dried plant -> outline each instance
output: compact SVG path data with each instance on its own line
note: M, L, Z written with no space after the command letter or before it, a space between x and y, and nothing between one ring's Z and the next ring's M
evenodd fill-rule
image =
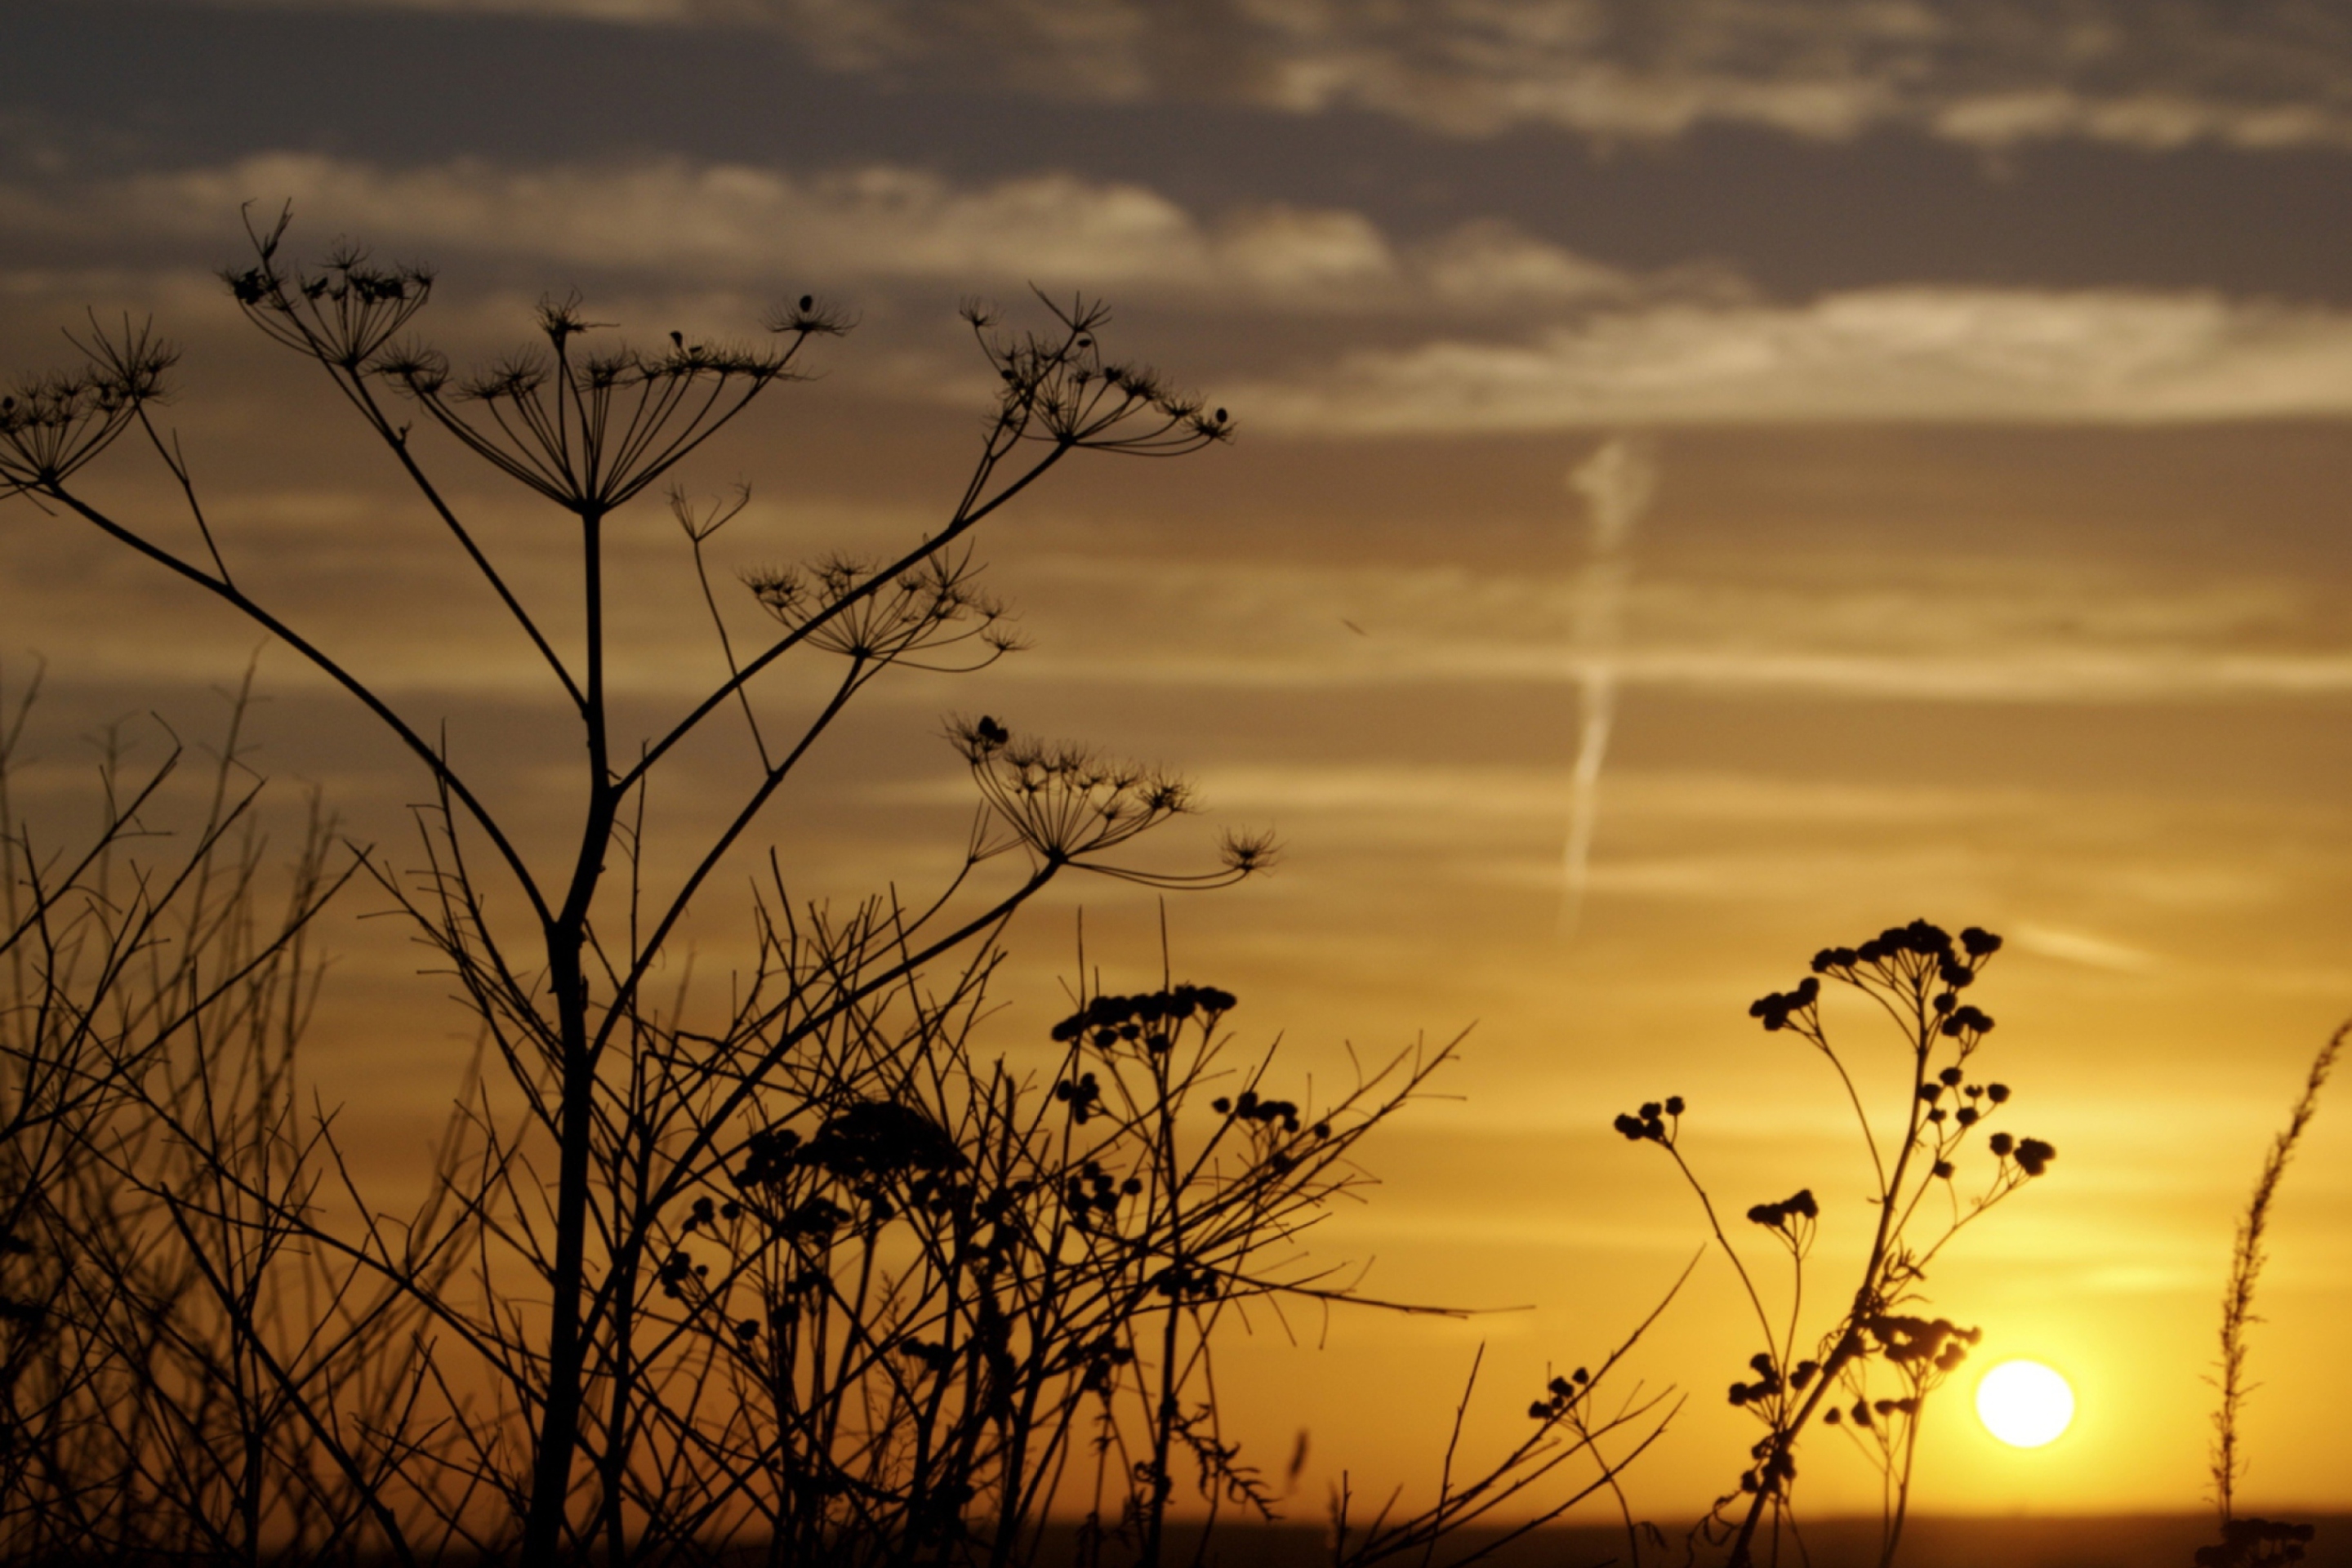
M2253 1310L2256 1286L2267 1258L2265 1241L2272 1205L2294 1150L2316 1113L2319 1099L2352 1027L2348 1023L2336 1030L2315 1055L2285 1126L2274 1136L2235 1235L2229 1281L2223 1297L2217 1384L2221 1398L2214 1415L2210 1470L2221 1539L2197 1552L2200 1568L2243 1568L2247 1565L2301 1561L2313 1527L2237 1516L2234 1494L2245 1468L2238 1425L2249 1393L2247 1333L2259 1320Z
M283 878L281 912L268 913L265 847L241 735L248 693L237 693L208 787L193 803L173 796L182 750L134 778L121 737L110 733L99 779L102 814L83 851L68 858L46 848L14 801L36 680L20 698L0 738L0 952L5 965L0 1041L8 1099L0 1134L0 1234L6 1237L0 1316L0 1541L11 1561L257 1560L284 1553L333 1557L362 1531L402 1541L380 1480L399 1445L417 1441L414 1401L422 1385L415 1311L301 1244L298 1222L324 1173L319 1133L303 1129L294 1064L322 970L308 929L353 867L331 869L331 825L313 811Z
M1019 647L1004 606L980 587L972 532L1075 452L1179 456L1230 438L1231 420L1100 349L1101 307L1046 302L1044 330L1018 334L965 310L1000 391L970 477L936 527L891 555L747 567L736 574L765 627L748 638L722 599L715 542L749 498L697 505L675 471L847 323L810 296L770 316L764 346L617 343L571 299L542 305L534 345L466 374L414 336L435 279L341 245L313 269L289 261L282 218L224 280L251 321L322 372L534 652L585 753L575 791L501 806L428 715L352 671L305 613L249 593L158 409L177 353L142 326L89 337L82 371L31 381L0 408L0 489L85 522L268 632L382 722L432 784L414 872L362 850L356 864L409 918L480 1022L487 1069L466 1089L422 1207L387 1213L358 1187L328 1117L299 1111L292 1064L316 968L296 936L331 888L323 821L299 858L295 915L254 935L195 895L224 956L278 964L226 1035L206 1023L163 1072L134 1070L128 1045L104 1058L108 1112L75 1145L118 1205L103 1289L74 1319L115 1367L161 1346L114 1449L142 1479L121 1496L184 1498L120 1539L52 1510L65 1545L242 1557L684 1561L757 1547L776 1562L1025 1562L1051 1509L1085 1500L1087 1551L1160 1563L1174 1499L1265 1516L1272 1498L1219 1420L1212 1344L1224 1323L1366 1298L1300 1247L1307 1227L1362 1180L1355 1151L1448 1054L1405 1052L1322 1104L1272 1094L1269 1052L1244 1058L1225 1032L1230 994L1171 983L1136 997L1080 993L1051 1068L1018 1069L973 1044L1008 921L1055 877L1080 871L1162 889L1223 887L1272 863L1271 840L1228 834L1212 864L1176 871L1130 856L1141 836L1195 806L1180 778L1020 735L991 715L948 725L979 796L961 858L929 899L807 903L772 850L751 907L756 949L724 999L649 994L713 879L755 857L765 809L852 699L892 669L975 670ZM657 495L683 533L729 673L650 733L622 733L612 702L608 530ZM437 474L435 435L571 520L583 628L562 647L470 530ZM755 774L681 860L649 858L648 785L721 710L741 718ZM1427 1543L1549 1470L1545 1442L1591 1456L1655 1402L1602 1415L1579 1384L1487 1484L1447 1496L1411 1538ZM134 430L173 478L201 548L189 553L79 488L87 466ZM830 662L834 686L813 717L781 718L763 676L791 658ZM570 822L571 847L545 860L524 848L521 816ZM52 963L31 989L46 999L71 991ZM101 949L144 942L100 921Z
M1449 1568L1467 1568L1563 1518L1578 1505L1605 1491L1616 1505L1626 1533L1630 1563L1639 1567L1645 1546L1665 1547L1664 1536L1651 1523L1635 1521L1620 1478L1663 1435L1684 1402L1671 1388L1654 1393L1638 1384L1621 1395L1604 1394L1611 1375L1664 1313L1692 1272L1688 1268L1651 1312L1592 1370L1585 1365L1550 1377L1526 1414L1536 1426L1474 1478L1456 1478L1456 1467L1465 1422L1484 1361L1484 1346L1474 1360L1450 1432L1433 1502L1419 1512L1400 1514L1394 1491L1369 1522L1354 1518L1350 1479L1344 1473L1331 1501L1329 1540L1334 1568L1361 1568L1411 1555L1424 1565L1437 1562L1440 1547L1459 1546L1459 1554L1446 1557ZM1572 1476L1564 1492L1547 1498L1536 1490L1565 1468Z
M727 567L714 558L750 496L698 504L677 470L848 324L810 295L770 315L763 343L629 347L570 299L542 304L532 345L467 373L414 337L435 279L341 246L312 269L288 260L281 218L224 279L255 326L321 372L536 655L552 707L576 725L584 763L569 794L500 805L436 721L342 663L326 628L247 591L158 409L177 353L142 326L83 339L84 368L25 383L0 405L0 491L75 517L264 629L381 721L432 785L414 868L361 850L352 863L407 916L480 1025L484 1070L467 1084L422 1206L393 1214L360 1189L327 1116L301 1109L294 1062L318 969L301 933L336 886L330 825L314 816L278 921L256 917L259 839L234 836L248 798L222 784L184 872L108 882L158 773L60 880L7 819L14 1102L0 1267L0 1351L13 1399L0 1494L23 1556L462 1560L1013 1564L1035 1558L1055 1510L1077 1510L1082 1559L1163 1563L1174 1508L1270 1519L1274 1494L1221 1420L1213 1349L1226 1328L1372 1299L1303 1247L1313 1225L1363 1182L1359 1145L1418 1093L1452 1048L1397 1054L1325 1100L1275 1093L1274 1055L1235 1044L1229 993L1173 981L1126 996L1081 984L1045 1057L987 1051L979 1041L1009 921L1050 882L1077 871L1167 890L1227 886L1273 863L1270 839L1227 834L1212 862L1179 870L1136 856L1140 838L1196 805L1181 778L1022 734L991 714L947 723L977 797L964 847L929 896L812 903L761 835L771 803L852 700L892 670L975 671L1019 649L1010 613L981 583L974 531L1077 451L1174 457L1229 439L1230 418L1101 350L1099 305L1047 301L1039 331L964 311L999 390L970 474L934 527L890 553ZM1765 1342L1730 1397L1764 1426L1739 1481L1697 1532L1743 1564L1790 1530L1797 1444L1815 1419L1851 1436L1885 1478L1885 1563L1900 1544L1922 1407L1977 1335L1916 1310L1927 1268L1953 1234L2048 1168L2051 1145L1989 1129L2010 1091L1970 1072L1993 1020L1962 1000L2000 942L1917 922L1816 957L1813 976L1751 1010L1829 1061L1857 1116L1874 1181L1875 1230L1850 1298L1825 1328L1803 1312L1820 1207L1810 1190L1747 1211L1792 1267L1787 1308L1775 1310L1681 1149L1682 1099L1643 1105L1617 1131L1664 1149L1698 1197ZM1337 1563L1474 1561L1604 1490L1615 1497L1637 1563L1647 1542L1618 1484L1677 1408L1673 1395L1609 1384L1647 1320L1615 1352L1547 1383L1523 1435L1467 1479L1455 1473L1475 1367L1430 1507L1355 1518L1345 1482L1333 1510ZM614 704L610 531L658 498L682 534L728 673L647 733L625 732ZM578 635L552 637L461 516L437 465L454 453L563 515L577 544ZM741 723L752 779L675 859L648 789L717 717ZM1906 1042L1901 1113L1875 1119L1822 1025L1825 978L1879 1005ZM755 867L751 952L718 1000L689 984L678 932L715 880ZM84 492L80 475L134 430L173 479L199 551ZM830 693L793 718L765 678L788 659L830 668ZM1994 1168L1971 1197L1954 1191L1958 1155L1981 1131ZM569 826L561 853L527 851L524 816Z
M1354 1297L1341 1279L1304 1258L1301 1233L1363 1179L1353 1154L1361 1139L1410 1099L1448 1053L1407 1053L1371 1071L1332 1104L1306 1108L1266 1092L1272 1051L1240 1059L1224 1026L1235 999L1216 988L1180 984L1139 995L1092 995L1053 1033L1061 1055L1047 1088L971 1049L988 981L983 968L950 991L842 1017L800 1065L752 1101L662 1231L661 1323L695 1350L690 1391L666 1404L654 1449L709 1456L699 1470L646 1454L644 1487L685 1529L730 1517L756 1525L774 1562L1031 1561L1054 1503L1080 1509L1086 1561L1117 1541L1135 1562L1159 1561L1171 1500L1191 1490L1213 1521L1225 1509L1271 1518L1267 1489L1219 1424L1212 1345L1223 1321ZM749 1044L722 1037L705 1047L723 1057Z
M1770 1305L1766 1286L1731 1239L1706 1186L1684 1156L1680 1136L1686 1101L1675 1095L1615 1118L1615 1129L1629 1141L1660 1147L1700 1202L1715 1244L1734 1269L1763 1343L1727 1395L1763 1426L1735 1490L1719 1500L1693 1539L1728 1547L1728 1563L1743 1568L1763 1549L1776 1561L1783 1532L1796 1540L1792 1501L1799 1440L1814 1421L1841 1430L1882 1475L1881 1568L1895 1562L1906 1521L1917 1436L1927 1399L1960 1363L1979 1331L1917 1313L1928 1267L1958 1232L2046 1171L2056 1152L2048 1142L1990 1129L2012 1095L2006 1083L1979 1079L1972 1066L1995 1020L1960 994L1977 982L2002 942L1973 926L1957 938L1922 920L1852 946L1821 951L1797 987L1759 999L1748 1011L1768 1031L1794 1033L1829 1063L1856 1119L1871 1174L1872 1236L1855 1285L1826 1329L1809 1328L1804 1314L1807 1275L1822 1209L1811 1188L1748 1208L1746 1215L1790 1262L1786 1308ZM1902 1043L1903 1098L1875 1121L1860 1085L1825 1031L1821 1007L1824 978L1867 998L1893 1026ZM1958 1188L1958 1156L1980 1134L1994 1163L1983 1185L1964 1198Z

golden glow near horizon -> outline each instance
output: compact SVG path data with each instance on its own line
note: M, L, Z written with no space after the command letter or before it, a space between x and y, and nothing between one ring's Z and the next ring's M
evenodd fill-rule
M2072 1424L2075 1407L2074 1394L2064 1377L2049 1366L2029 1360L2011 1360L1990 1368L1977 1384L1976 1406L1980 1421L1996 1438L2016 1448L2035 1448L2046 1446L2063 1435Z

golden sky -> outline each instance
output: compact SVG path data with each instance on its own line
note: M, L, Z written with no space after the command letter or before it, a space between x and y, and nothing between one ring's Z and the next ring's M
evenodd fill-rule
M814 289L859 323L694 467L694 487L752 486L730 565L912 541L951 506L992 393L953 314L959 298L1086 289L1113 303L1109 340L1234 410L1237 443L1178 463L1076 463L979 542L1034 647L975 678L911 677L874 693L770 828L811 896L936 876L960 847L969 788L938 721L951 709L1165 763L1197 781L1213 821L1277 829L1288 854L1273 878L1170 906L1178 969L1242 996L1236 1025L1328 1081L1345 1054L1470 1032L1443 1089L1374 1146L1381 1189L1318 1243L1388 1296L1527 1310L1454 1324L1350 1313L1237 1346L1224 1387L1270 1467L1309 1428L1301 1516L1337 1474L1425 1486L1475 1346L1490 1346L1473 1441L1505 1442L1549 1371L1592 1361L1648 1309L1705 1236L1662 1161L1608 1130L1637 1100L1686 1095L1685 1147L1733 1209L1810 1184L1825 1204L1824 1281L1859 1213L1860 1160L1822 1064L1745 1015L1816 951L1918 916L2008 936L1982 992L2019 1127L2058 1145L2053 1173L1960 1240L1932 1277L1934 1308L2074 1378L2082 1415L2049 1450L2000 1449L1949 1393L1928 1424L1918 1503L1930 1510L2192 1509L2202 1500L2211 1340L2234 1211L2314 1048L2351 1005L2352 729L2346 496L2352 495L2352 27L2321 5L1926 4L1044 4L1005 0L436 0L264 5L7 1L0 109L0 350L27 372L58 361L83 310L148 312L187 349L173 412L231 555L520 800L575 761L528 648L303 366L246 329L210 269L237 259L239 204L294 202L298 246L347 234L442 272L425 330L463 361L520 340L535 298L571 288L637 338L750 331L764 305ZM256 637L68 522L12 501L0 515L0 661L48 661L35 800L68 812L108 720L205 735ZM2352 1127L2328 1106L2285 1187L2258 1336L2246 1500L2261 1507L2352 1507L2335 1433L2352 1373ZM454 1086L467 1026L361 893L345 907L315 1064L393 1183ZM1694 1398L1630 1483L1638 1507L1673 1521L1735 1478L1751 1430L1721 1399L1753 1348L1713 1259L1643 1349L1639 1372ZM264 648L260 766L320 786L358 837L395 847L422 781L331 691ZM621 692L646 729L722 672L674 524L653 504L622 530ZM1151 900L1098 885L1059 891L1018 927L1007 1048L1043 1037L1085 903L1088 961L1145 985L1159 962ZM555 606L571 562L559 527L437 452L520 592ZM1651 488L1607 541L1575 476L1618 439ZM168 479L125 449L92 482L133 514L165 516ZM1816 1441L1803 1501L1874 1508L1869 1479ZM714 897L696 940L725 954L735 908ZM1861 1009L1831 1019L1871 1060Z

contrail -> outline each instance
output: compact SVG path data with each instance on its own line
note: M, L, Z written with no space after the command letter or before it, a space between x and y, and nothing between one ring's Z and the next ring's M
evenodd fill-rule
M1588 556L1578 582L1573 609L1572 654L1577 674L1580 723L1565 851L1559 931L1562 939L1572 937L1579 926L1588 882L1590 852L1597 823L1600 780L1616 707L1618 651L1622 605L1633 566L1627 548L1633 529L1652 504L1658 479L1654 446L1647 441L1614 436L1567 474L1567 487L1584 500L1589 523Z

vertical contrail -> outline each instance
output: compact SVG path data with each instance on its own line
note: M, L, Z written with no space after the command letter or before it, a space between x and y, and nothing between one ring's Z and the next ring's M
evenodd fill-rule
M1589 522L1588 552L1574 599L1571 652L1577 674L1580 720L1565 853L1559 931L1564 940L1578 929L1587 887L1590 853L1597 821L1599 784L1615 711L1620 622L1632 565L1627 547L1633 529L1652 502L1658 480L1654 447L1646 441L1614 436L1567 474L1568 488L1583 499Z

